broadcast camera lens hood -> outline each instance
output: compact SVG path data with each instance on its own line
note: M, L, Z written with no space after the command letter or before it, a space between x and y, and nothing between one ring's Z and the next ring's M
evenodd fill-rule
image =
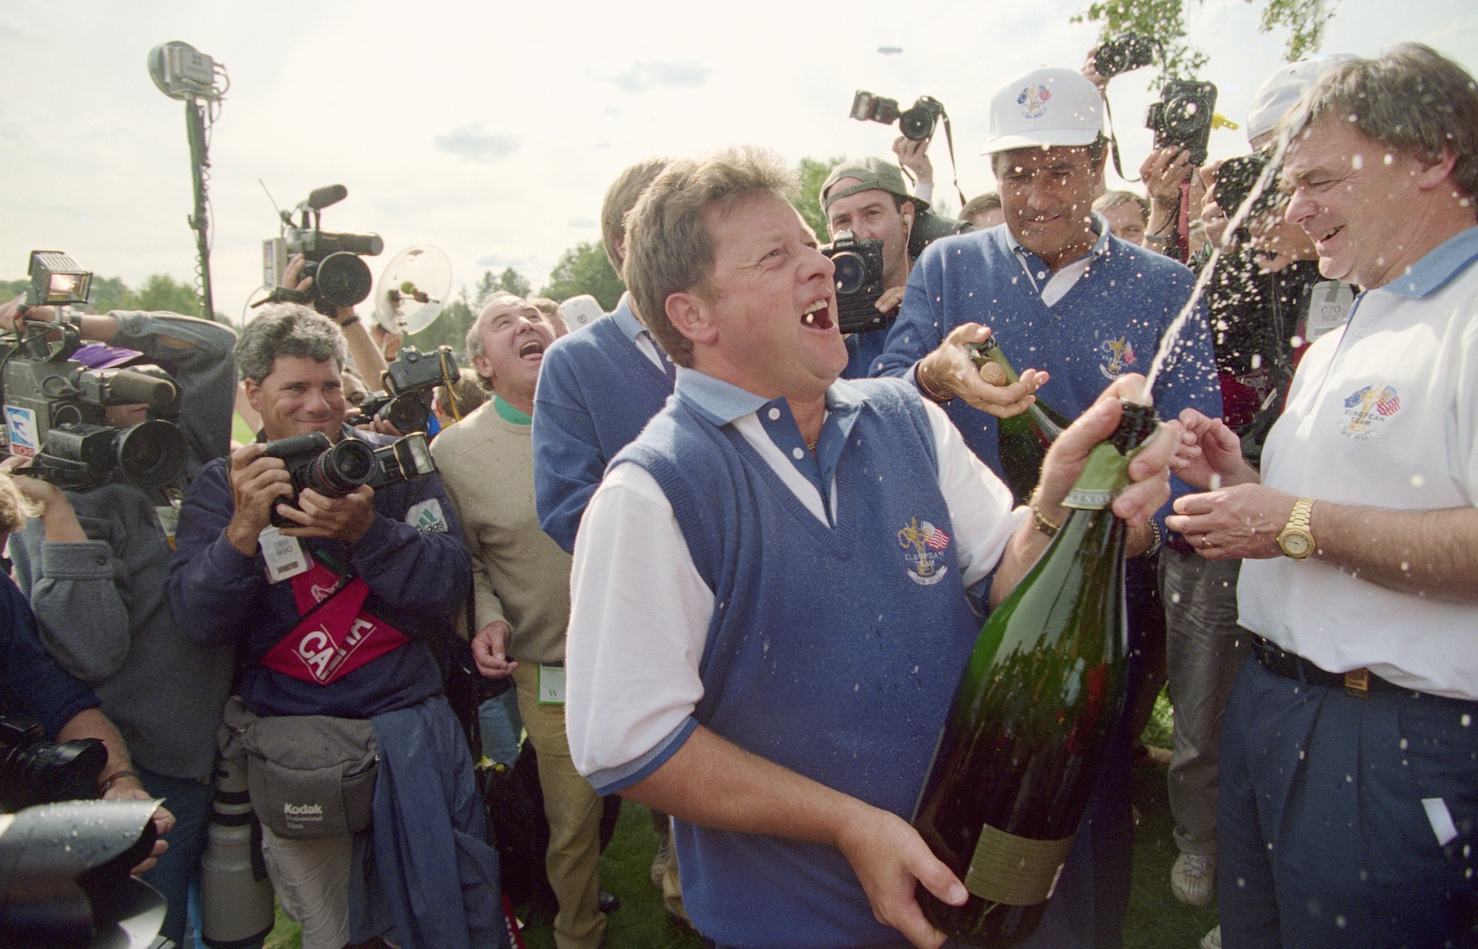
M156 937L166 909L164 900L145 884L131 877L129 871L151 851L156 837L152 816L160 800L134 801L72 801L29 808L13 815L0 815L0 946L97 945L147 947Z

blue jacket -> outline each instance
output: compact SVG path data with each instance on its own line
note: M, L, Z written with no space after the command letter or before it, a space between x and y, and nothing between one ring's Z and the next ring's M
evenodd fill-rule
M51 739L74 716L85 709L98 707L101 703L84 683L62 670L42 647L38 637L34 618L25 597L9 576L0 575L0 618L4 624L0 631L0 692L6 705L19 708L41 720L47 736Z
M232 547L223 534L234 512L227 459L208 464L192 484L182 507L169 585L171 603L180 624L202 645L238 644L242 666L238 692L249 709L259 715L325 715L358 719L413 705L442 691L442 677L427 641L439 633L469 593L471 564L459 522L436 473L374 492L374 524L354 546L330 540L304 540L304 547L356 572L371 588L365 608L400 630L411 640L324 687L260 666L259 661L300 619L290 582L268 583L260 551L248 557ZM415 506L417 514L439 508L440 522L424 534L405 521ZM393 439L346 429L347 435L382 445Z
M611 459L640 433L645 424L661 409L674 388L671 379L639 350L628 334L636 322L624 295L618 308L582 330L559 338L545 353L539 376L531 436L534 456L536 502L540 525L566 552L572 552L582 516Z

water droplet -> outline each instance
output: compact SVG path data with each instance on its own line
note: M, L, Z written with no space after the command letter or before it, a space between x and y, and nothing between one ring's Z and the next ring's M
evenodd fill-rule
M1410 481L1411 486L1417 488L1423 487L1425 483L1424 477L1420 474L1412 474Z
M1394 162L1394 155L1388 152L1384 156L1383 163L1388 166L1392 165Z
M1363 155L1357 153L1351 156L1351 168L1356 171L1363 169Z
M1409 740L1403 737L1399 742L1399 746L1403 751L1407 749L1409 745Z
M1460 722L1463 727L1470 727L1472 720L1470 715L1465 713L1460 717Z
M1342 915L1337 915L1335 921L1336 927L1342 930L1346 927L1346 918Z

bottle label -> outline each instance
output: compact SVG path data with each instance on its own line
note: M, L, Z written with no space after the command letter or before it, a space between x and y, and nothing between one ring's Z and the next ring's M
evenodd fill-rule
M970 893L984 900L1009 905L1033 905L1046 901L1053 893L1074 837L1057 840L1040 840L1024 838L984 825L967 873L963 882Z
M1092 451L1075 484L1062 503L1065 507L1090 510L1101 510L1107 508L1119 491L1129 483L1128 466L1130 458L1123 455L1109 442L1100 442Z

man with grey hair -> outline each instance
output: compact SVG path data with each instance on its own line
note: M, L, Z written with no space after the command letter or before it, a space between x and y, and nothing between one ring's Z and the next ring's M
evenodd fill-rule
M980 625L965 590L990 575L993 603L1009 592L1048 543L1025 508L1013 509L1009 490L973 456L945 414L898 380L839 381L848 354L837 324L833 266L789 201L790 177L773 157L747 149L667 166L632 212L626 272L638 307L678 369L675 396L613 463L585 514L572 572L566 720L574 763L597 787L672 812L687 909L711 946L762 949L802 946L937 949L944 941L915 902L916 886L958 906L968 891L909 824L953 692ZM1046 518L1065 516L1060 504L1089 450L1119 422L1118 394L1144 383L1134 376L1118 383L1057 440L1044 465L1039 498ZM1146 519L1167 497L1165 468L1175 439L1161 437L1138 457L1114 510L1130 523L1132 550L1143 551L1153 536ZM932 541L918 553L899 536L922 525Z
M1290 200L1285 216L1313 238L1322 275L1364 287L1346 324L1315 341L1300 363L1282 414L1266 440L1260 472L1243 461L1238 440L1223 423L1184 413L1202 454L1180 477L1204 486L1219 475L1220 488L1180 499L1170 522L1208 559L1244 558L1237 587L1239 623L1253 634L1253 656L1244 662L1227 706L1222 732L1218 839L1222 942L1229 947L1376 947L1472 945L1478 902L1478 737L1478 509L1478 422L1473 415L1478 353L1478 87L1464 69L1425 46L1403 44L1379 59L1346 61L1325 74L1279 127L1291 139L1281 173Z
M553 936L558 949L597 949L607 928L598 887L602 801L572 765L565 733L563 681L570 594L570 557L540 528L534 504L534 466L530 430L535 412L534 397L543 357L556 335L546 316L530 302L510 293L494 293L467 333L467 351L481 383L492 395L491 400L437 437L431 449L463 527L473 563L476 630L470 645L479 671L488 679L513 679L520 718L537 753L537 772L550 833L544 868L558 902Z
M267 442L317 433L333 444L355 438L379 447L392 439L347 427L341 372L345 358L344 338L332 322L301 304L269 305L241 334L236 354L248 398L263 420L260 439L206 465L192 484L182 507L169 587L172 607L182 626L202 645L237 646L240 702L254 717L320 716L371 721L378 762L371 826L357 835L289 837L264 827L263 853L279 899L288 915L302 924L305 949L341 949L394 931L398 944L471 947L504 946L496 852L488 848L466 740L442 692L442 677L432 646L469 593L470 559L449 500L436 473L375 489L363 484L346 494L295 486L283 459L267 455ZM352 858L356 848L372 856L373 874ZM253 800L260 815L267 802Z

